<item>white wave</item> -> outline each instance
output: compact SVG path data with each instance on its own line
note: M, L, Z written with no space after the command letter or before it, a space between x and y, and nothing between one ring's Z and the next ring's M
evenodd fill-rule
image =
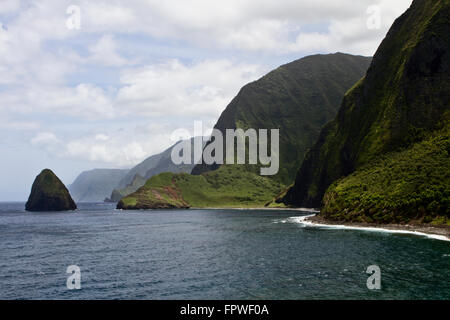
M406 230L394 229L390 229L375 227L366 227L354 226L340 225L317 223L306 220L308 218L316 215L306 215L308 216L293 217L280 221L282 223L290 222L293 223L298 223L305 226L312 227L316 227L332 229L353 230L367 231L374 232L380 232L402 234L409 234L426 237L427 238L445 241L450 241L450 238L442 235L424 233L424 232Z

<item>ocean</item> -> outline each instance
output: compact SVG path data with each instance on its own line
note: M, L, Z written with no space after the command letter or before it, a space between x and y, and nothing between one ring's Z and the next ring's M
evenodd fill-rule
M24 211L24 203L0 203L0 299L450 299L450 242L411 234L323 228L302 224L299 218L311 212L273 210L165 210L125 211L115 210L115 204L101 203L80 203L78 211L57 213L32 213ZM69 289L67 279L73 275L66 271L70 265L80 269L80 289ZM380 289L369 289L367 283L370 273L366 273L369 266L378 266Z

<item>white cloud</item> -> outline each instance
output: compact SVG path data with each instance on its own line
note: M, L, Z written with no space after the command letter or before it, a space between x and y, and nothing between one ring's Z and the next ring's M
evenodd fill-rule
M92 120L101 118L106 119L114 117L114 111L111 100L106 92L102 89L92 85L82 83L75 87L61 86L42 86L38 84L28 87L19 87L4 94L0 94L0 110L13 112L17 114L27 115L54 114Z
M20 0L2 0L0 3L0 14L5 14L17 11L20 7Z
M149 116L168 116L173 115L180 116L202 116L217 117L243 85L260 77L263 73L262 68L255 65L235 64L227 60L210 60L190 65L186 65L177 60L173 60L165 63L126 70L123 74L121 80L124 85L118 92L116 102L116 108L121 109L117 112L128 113L136 113Z
M258 65L242 64L224 60L210 60L188 65L176 60L123 70L118 90L105 90L92 84L82 83L73 87L62 85L43 84L37 83L26 86L18 86L0 95L0 110L12 112L16 114L54 114L88 120L109 119L130 115L137 116L163 116L217 118L223 110L243 85L260 77L266 70Z
M36 148L45 151L49 157L62 159L79 160L100 164L102 164L107 167L131 167L139 163L151 155L158 154L174 144L178 141L172 139L173 132L180 129L180 126L166 122L151 122L135 126L125 127L118 130L109 129L104 126L90 132L82 132L77 135L65 136L58 136L54 133L49 131L37 133L34 137L30 139L30 144ZM181 127L187 131L190 137L194 136L199 133L194 131L194 122L190 123L186 123ZM203 124L203 136L208 136L211 132L214 121L209 122L205 121Z
M349 0L334 1L324 0L282 0L278 1L264 0L230 0L221 2L206 0L196 0L186 1L170 0L162 1L152 0L143 2L137 1L117 1L110 3L106 1L84 2L80 5L84 13L86 32L145 33L157 38L167 38L178 39L206 47L220 47L227 49L250 50L262 50L274 53L285 53L287 46L291 51L312 50L318 47L317 42L312 42L312 46L308 46L308 40L299 45L296 39L308 37L297 32L300 27L306 27L310 24L332 24L331 29L322 33L322 38L333 40L329 46L322 44L322 49L333 52L338 51L331 44L338 44L344 48L353 33L364 35L353 41L350 53L373 54L380 41L395 18L399 16L411 4L412 0L363 0L359 1ZM377 33L366 28L367 8L372 5L378 5L381 9L382 28Z
M41 126L39 122L35 121L10 121L12 122L8 122L0 123L0 128L21 131L26 131L39 129Z
M41 133L40 133L31 140L31 142L33 145L37 145L50 144L58 143L59 141L53 133L49 132L43 132Z
M37 130L45 126L48 132L41 132L30 141L32 145L63 157L123 166L131 165L171 144L170 133L174 128L139 127L134 130L113 131L117 126L117 119L152 120L159 123L163 121L173 127L184 126L194 118L201 118L212 123L244 84L256 79L269 70L265 66L235 61L242 56L248 61L265 55L270 58L286 54L302 56L309 53L338 51L369 55L373 54L393 21L410 5L411 0L343 0L339 1L321 0L232 0L226 1L196 0L185 1L173 0L102 0L94 1L48 0L36 1L0 0L0 114L3 119L20 119L1 126L7 130ZM125 42L129 53L142 42L165 43L176 48L169 58L155 60L151 52L139 51L132 59L122 51ZM85 131L66 137L51 120L55 114L83 127ZM73 4L79 5L81 10L81 30L70 30L66 27L67 7ZM366 27L368 16L366 10L370 5L378 5L381 10L381 29L371 30ZM105 121L105 130L90 132L86 120ZM99 70L108 70L103 74L95 74ZM206 54L197 57L198 51ZM195 52L184 56L184 52Z
M117 45L112 35L106 35L101 37L99 41L94 45L89 48L91 55L88 62L90 62L107 66L111 66L116 67L124 66L129 64L129 62L117 53Z
M358 44L354 43L355 49L360 48L366 53L373 54L376 47L395 18L401 14L413 0L363 0L359 1L349 0L334 1L324 0L282 0L278 1L264 0L230 0L221 2L208 0L192 0L188 1L170 0L163 1L119 0L113 2L104 0L92 1L86 0L78 2L81 12L81 29L76 31L67 29L64 24L68 17L66 10L72 1L44 0L21 9L19 17L8 26L15 38L24 45L39 44L45 39L63 39L82 34L116 33L123 34L139 33L162 39L178 39L205 47L221 47L227 49L252 50L263 50L275 53L284 53L287 46L292 50L313 49L318 46L307 47L307 42L295 47L295 39L299 37L298 28L314 24L327 24L331 23L335 26L341 26L340 30L332 29L322 33L335 41L341 39L350 39L347 34L360 33L365 36L355 40ZM381 9L382 28L376 33L366 28L367 8L372 5L378 5ZM3 11L18 11L18 1L9 2ZM364 38L375 38L375 41L365 42ZM109 46L107 37L104 45ZM330 46L327 50L337 51Z
M61 144L62 144L61 140L58 139L54 133L50 132L42 132L40 133L39 133L34 137L30 141L33 146L44 149L44 150L50 154L54 154L55 152L59 150Z
M0 108L15 113L54 113L87 119L98 118L108 119L117 116L136 113L142 115L198 115L217 116L237 92L241 86L261 75L264 68L252 65L241 65L222 58L187 65L175 60L171 62L139 65L132 69L126 69L134 64L118 53L119 44L115 34L147 34L156 38L177 39L206 47L259 52L264 51L274 54L301 52L305 53L341 51L368 55L372 54L392 22L409 4L412 0L389 1L385 0L341 1L310 0L302 1L287 0L275 2L267 0L255 1L232 0L220 3L207 0L177 1L80 1L81 15L81 30L66 29L67 7L72 3L68 1L45 0L21 6L17 1L9 2L0 12L15 12L18 16L0 28L0 85L9 85L8 90L0 92ZM122 72L121 82L109 91L85 80L71 85L65 84L69 76L93 64L121 68ZM366 28L367 7L374 4L380 5L382 26L379 30L370 30ZM72 38L93 35L97 42L87 42L87 57L70 48ZM50 40L61 41L66 49L44 46ZM318 24L323 30L308 30L309 23Z
M396 2L381 0L383 1L376 1L361 8L360 14L344 19L330 18L330 24L325 32L304 32L300 29L295 41L290 43L287 47L287 51L292 52L297 52L299 51L308 53L320 50L326 52L339 51L370 56L374 54L384 36L396 18L403 13L410 4L411 0L394 1ZM369 5L375 5L379 9L380 29L369 29L367 26L367 21L373 13L367 13L367 9Z
M142 127L124 129L119 131L84 133L76 137L61 138L50 132L41 132L31 139L30 143L35 147L45 151L52 157L67 159L81 160L98 163L102 163L107 166L130 167L140 162L150 155L158 153L169 147L173 143L170 138L171 133L174 128L166 125L158 125L150 124Z

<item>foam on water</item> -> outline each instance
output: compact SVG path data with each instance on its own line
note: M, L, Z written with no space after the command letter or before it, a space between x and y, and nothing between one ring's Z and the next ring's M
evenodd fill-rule
M300 224L304 226L326 228L331 229L352 230L356 230L374 232L380 232L402 234L409 234L426 237L427 238L444 241L450 241L450 238L442 235L430 234L422 232L416 231L404 230L394 229L390 229L375 227L366 227L354 226L340 225L317 223L306 220L308 218L316 215L307 215L305 216L295 217L291 217L287 219L279 221L282 223L296 223Z

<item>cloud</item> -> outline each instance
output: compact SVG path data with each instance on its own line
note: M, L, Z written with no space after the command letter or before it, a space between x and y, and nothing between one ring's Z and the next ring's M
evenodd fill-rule
M113 2L104 0L93 1L85 0L77 3L81 11L81 30L70 30L64 26L68 16L66 12L67 6L74 4L70 1L44 0L22 8L19 12L19 17L7 26L22 44L38 44L47 39L69 39L78 35L99 34L145 34L158 39L177 39L203 47L256 51L262 50L274 53L284 53L287 46L292 50L314 49L318 44L307 47L307 40L300 45L296 45L298 37L305 38L303 29L313 26L333 24L331 28L321 34L332 39L334 43L340 39L349 39L348 34L359 33L365 35L355 40L354 49L363 49L364 53L373 54L376 47L395 18L399 15L411 4L412 0L362 0L356 2L352 0L331 1L327 0L281 0L276 2L269 0L231 0L227 1L193 0L188 1L168 0L164 1L118 0ZM367 8L374 5L381 7L382 28L376 33L366 28ZM19 8L17 0L9 4L0 10L17 12ZM100 51L111 45L107 35L100 47ZM368 42L366 38L376 38ZM330 46L328 50L337 51ZM116 63L121 60L113 59Z
M59 143L59 141L53 133L49 132L44 132L40 133L31 140L31 143L34 145L44 145Z
M49 157L65 159L81 160L98 163L102 163L107 166L126 167L130 167L140 162L150 155L158 153L162 151L173 143L170 138L171 128L165 125L157 126L151 124L138 128L130 128L117 131L84 133L76 137L61 138L50 132L40 132L30 140L31 145L48 153Z
M178 127L189 126L193 119L203 119L212 124L243 85L257 79L276 64L311 53L340 51L357 54L372 55L392 23L410 4L412 0L343 0L339 1L319 0L258 0L233 0L225 1L195 0L186 1L172 0L116 0L80 1L62 0L23 1L9 0L0 4L0 113L3 123L2 130L29 131L15 137L59 157L124 166L129 166L170 145L170 132ZM73 30L66 28L67 6L77 4L81 10L81 29ZM372 5L380 6L380 29L367 29L367 8ZM47 128L30 139L28 135L43 128ZM152 126L136 126L140 122L153 122ZM131 123L121 131L116 129L126 122ZM172 48L168 55L164 48ZM8 123L2 119L13 119Z
M398 16L411 4L412 0L389 1L385 0L362 0L356 2L352 0L331 1L327 0L288 0L280 1L262 0L258 1L246 0L231 0L224 2L205 0L180 1L176 0L156 1L117 1L110 3L105 1L81 2L80 6L84 12L86 32L144 33L156 38L168 38L181 40L203 47L208 47L249 51L262 50L276 54L285 53L287 47L291 51L312 50L318 47L317 41L305 41L298 43L299 39L311 38L316 34L300 31L311 25L332 25L328 30L320 34L322 39L332 39L331 44L336 44L344 48L353 33L362 35L352 43L349 53L373 54L379 43L394 19ZM366 28L367 8L374 5L380 6L382 25L378 33ZM319 47L325 50L337 51L335 47L323 44Z
M29 86L21 86L0 95L0 109L4 112L12 112L16 114L35 116L43 114L59 115L91 120L98 119L106 119L114 117L114 111L111 99L106 91L93 85L82 83L74 87L62 86L53 86L36 84Z
M13 113L52 113L85 119L109 119L126 115L160 116L165 115L217 117L243 84L262 75L266 68L261 66L232 62L230 58L197 59L189 64L178 59L153 61L137 64L119 53L123 37L140 34L160 39L173 39L199 46L223 50L247 51L251 54L267 53L280 54L327 52L341 51L368 55L372 54L392 22L409 4L412 0L389 1L385 0L341 1L308 0L304 1L285 0L280 2L233 0L219 3L205 0L177 1L80 1L81 17L81 30L69 30L66 26L68 1L45 0L22 5L14 0L0 12L14 12L16 16L2 23L0 30L0 85L8 86L6 90L0 91L0 109ZM101 66L117 68L121 79L107 88L96 77L95 73ZM371 31L366 27L368 6L376 4L381 8L381 29ZM81 71L86 75L76 83L68 83L68 79ZM133 41L127 43L132 47Z
M54 133L50 132L42 132L40 133L39 133L34 137L30 141L32 145L39 148L43 148L44 150L50 154L54 154L59 149L61 144L62 144L62 141L58 139Z
M146 66L140 68L130 69L123 72L121 79L123 86L119 89L115 103L117 109L123 113L135 113L150 116L202 116L217 117L243 85L260 77L265 72L259 65L239 64L223 59L221 60L209 60L189 65L184 64L177 60L172 60L164 63Z
M89 62L99 64L106 66L119 67L124 66L130 64L127 60L120 56L117 52L117 45L112 35L106 35L101 37L97 43L89 48L90 54Z
M8 122L0 123L0 128L3 129L7 129L21 131L26 131L39 129L41 126L39 122L35 121L11 121L13 122Z
M7 1L2 1L2 2L0 6L0 14L6 14L17 11L20 7L20 0L9 0Z
M102 164L108 167L131 167L139 163L151 155L157 154L163 151L177 142L173 136L173 133L182 128L192 137L199 133L194 131L194 122L180 126L166 122L149 122L149 123L120 128L119 130L109 129L105 127L90 131L68 136L59 136L52 132L46 131L38 133L33 137L29 141L32 146L46 152L50 158L54 158L87 161L93 163ZM211 132L214 122L208 122L206 121L202 123L203 136L208 136Z
M81 83L75 86L34 83L26 86L21 85L0 94L0 110L7 111L17 114L27 115L50 114L90 120L109 119L131 116L164 117L173 116L181 118L186 117L217 118L223 110L243 85L260 77L266 70L260 66L248 64L234 63L225 59L204 61L192 64L184 64L175 59L169 61L123 70L117 89L106 90L90 83Z
M366 55L373 55L378 47L380 42L395 19L407 8L411 1L407 0L393 2L384 0L367 4L367 6L361 8L360 13L345 19L330 18L330 23L325 32L303 32L300 27L300 31L296 37L295 42L291 42L287 47L287 51L292 52L303 52L310 53L316 51L328 52L337 51ZM379 28L369 28L367 25L368 19L379 13L380 14L376 17L380 22ZM375 7L378 12L372 12L369 8Z

